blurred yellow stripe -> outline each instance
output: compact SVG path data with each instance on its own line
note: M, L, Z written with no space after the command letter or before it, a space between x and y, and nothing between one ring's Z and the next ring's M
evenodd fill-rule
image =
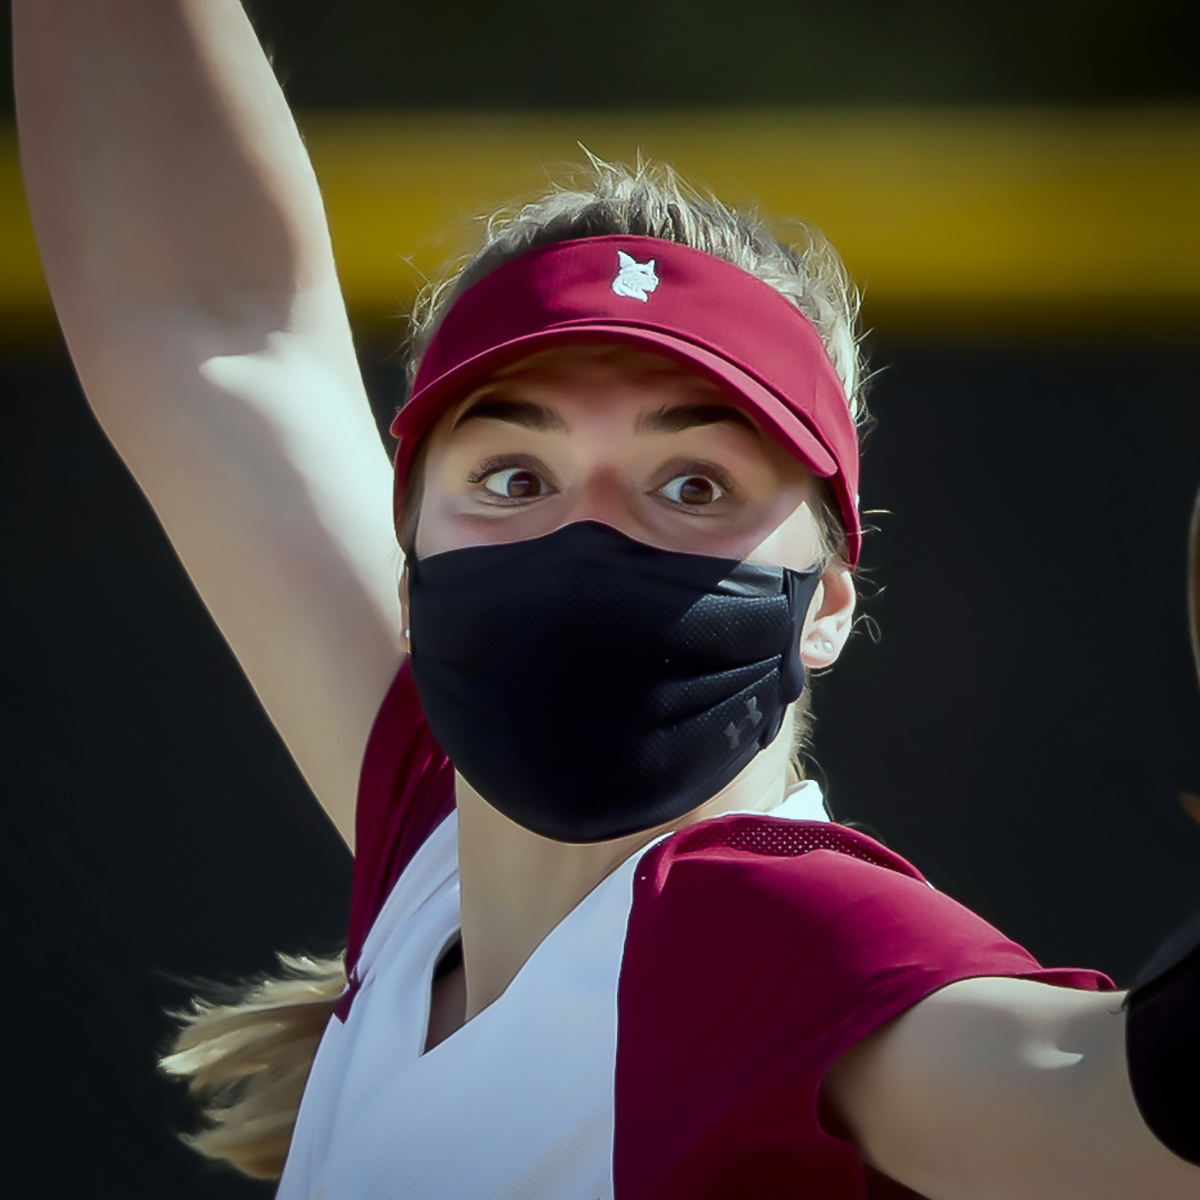
M734 203L757 202L775 217L797 216L826 230L866 292L868 318L877 325L924 330L1120 331L1162 328L1200 332L1200 110L881 110L807 109L803 110L520 115L458 114L309 115L301 121L326 197L346 298L360 326L381 326L406 306L423 277L471 244L473 218L516 196L530 196L580 158L579 141L606 158L629 160L639 148ZM0 317L14 328L45 319L48 305L20 193L14 142L9 134L0 144Z

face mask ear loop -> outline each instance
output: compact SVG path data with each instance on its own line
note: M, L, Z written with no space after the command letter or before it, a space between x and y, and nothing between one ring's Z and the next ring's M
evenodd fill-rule
M800 696L806 684L806 672L800 656L800 644L807 612L817 585L828 563L823 558L809 570L802 572L784 569L784 586L792 621L791 637L788 649L782 660L780 678L781 699L785 708Z

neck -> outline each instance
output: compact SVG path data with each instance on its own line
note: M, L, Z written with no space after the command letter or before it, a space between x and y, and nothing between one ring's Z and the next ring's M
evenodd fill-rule
M630 856L661 835L734 810L770 811L782 803L786 792L787 736L762 751L733 781L703 805L672 822L633 835L593 844L568 844L541 837L512 822L493 807L460 776L456 776L462 940L467 992L465 1019L469 1020L499 997L544 938L595 887Z

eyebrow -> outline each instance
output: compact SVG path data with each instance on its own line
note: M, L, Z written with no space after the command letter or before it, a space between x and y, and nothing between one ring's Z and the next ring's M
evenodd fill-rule
M544 406L526 401L505 400L496 398L482 398L460 415L454 425L455 430L468 421L481 419L501 421L536 431L563 433L569 432L567 424L557 412Z
M638 420L637 429L638 433L671 433L724 422L739 424L757 432L758 428L748 416L732 405L720 404L690 404L660 408L644 415Z

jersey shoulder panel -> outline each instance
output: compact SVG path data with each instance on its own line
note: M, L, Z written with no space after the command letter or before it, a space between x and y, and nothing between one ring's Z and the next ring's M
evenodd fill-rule
M347 953L347 971L352 973L365 937L402 871L435 827L454 809L454 771L448 759L431 734L407 662L402 665L381 706L366 745L356 808L356 844Z
M869 1195L862 1166L851 1144L828 1134L819 1120L819 1083L835 1058L879 1025L951 981L984 974L1045 978L1034 958L973 913L930 887L915 868L871 839L838 825L739 815L697 825L651 848L638 865L619 988L614 1170L616 1200L805 1194L851 1200ZM1079 972L1047 980L1098 988L1108 982L1093 973Z

